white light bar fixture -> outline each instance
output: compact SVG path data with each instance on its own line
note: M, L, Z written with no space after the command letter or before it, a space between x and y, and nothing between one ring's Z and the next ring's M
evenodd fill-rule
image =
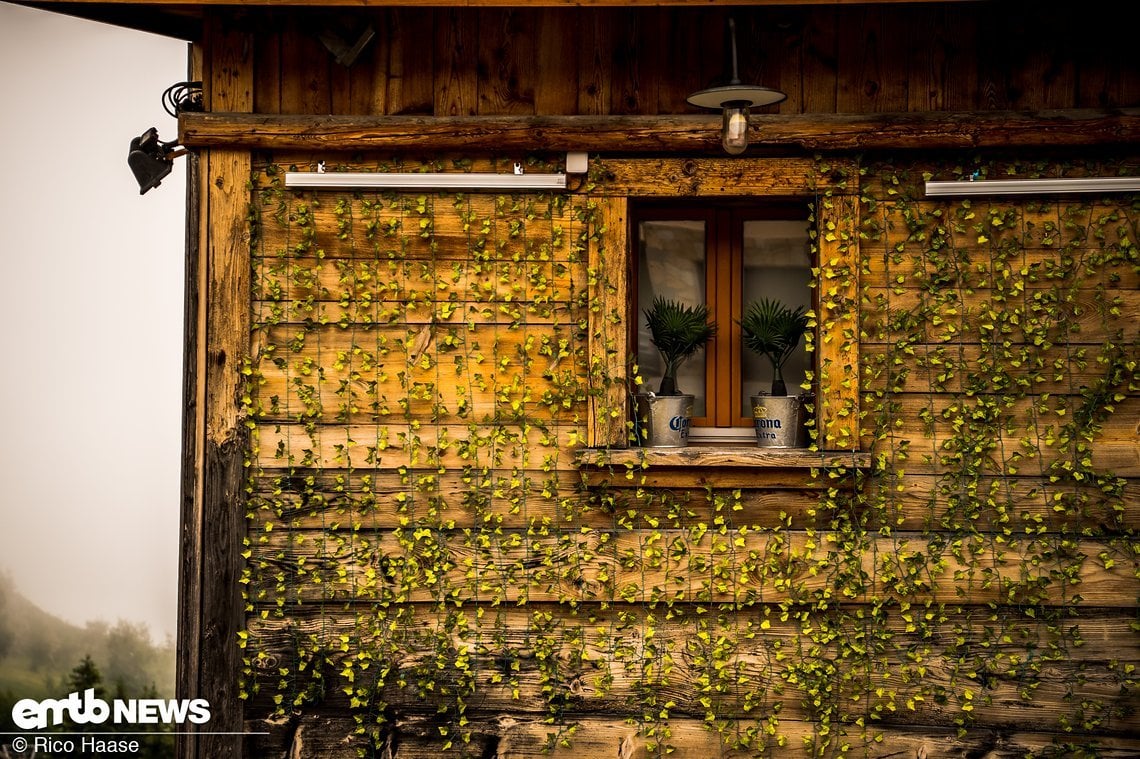
M384 188L391 189L452 190L566 190L566 174L515 174L478 172L458 173L307 172L286 172L285 177L285 187L324 189Z
M1089 193L1140 192L1140 177L1105 177L1099 178L1045 179L958 181L926 181L925 186L926 197L944 196L1027 195Z

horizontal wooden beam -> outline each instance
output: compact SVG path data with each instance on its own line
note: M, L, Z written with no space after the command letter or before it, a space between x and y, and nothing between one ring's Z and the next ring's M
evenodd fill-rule
M255 115L234 113L185 113L179 118L179 141L188 147L331 151L366 150L454 152L469 151L582 151L606 153L720 153L720 119L717 115L481 117ZM1140 108L1106 110L1068 110L1029 112L949 112L870 114L761 114L752 116L752 143L758 147L793 147L817 151L978 148L1061 147L1132 144L1140 143Z
M885 4L898 4L922 2L943 2L947 0L275 0L271 3L265 0L39 0L38 4L47 7L58 4L89 5L178 6L202 7L207 6L263 7L268 5L302 7L310 6L325 7L347 6L356 7L530 7L623 6L627 7L688 6L706 8L711 6L824 5ZM957 0L961 2L980 0Z
M834 745L852 745L852 755L883 757L924 757L928 759L952 759L969 756L1053 756L1065 745L1081 746L1105 759L1135 757L1140 749L1140 737L1051 732L1040 717L1009 730L980 727L973 722L963 729L876 723L873 730L849 723L831 724L830 735ZM621 716L595 717L561 715L558 721L508 710L498 713L471 709L467 729L471 735L468 751L478 750L501 759L605 759L664 755L649 732L654 724ZM249 749L254 756L288 756L300 759L353 759L374 749L368 738L359 734L352 714L322 706L285 719L263 718L246 722ZM737 759L761 754L756 748L767 745L769 754L788 759L809 759L819 738L818 726L780 714L776 732L783 742L770 735L755 739L750 749L732 749L712 725L701 720L672 717L667 721L668 749L674 757L722 757ZM450 755L443 748L450 735L441 737L446 718L397 712L392 733L399 736L400 756L412 759Z
M577 452L577 460L582 466L613 467L620 468L628 466L640 469L643 465L671 467L707 466L770 469L800 469L823 468L868 469L872 462L872 454L868 452L825 452L802 449L784 449L745 447L692 446L684 448L583 449Z

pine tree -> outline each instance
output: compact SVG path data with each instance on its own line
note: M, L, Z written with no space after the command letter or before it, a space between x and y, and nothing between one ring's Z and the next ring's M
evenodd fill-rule
M72 669L66 680L71 692L82 693L89 689L93 689L95 698L104 698L105 692L102 676L98 668L89 655L85 655L79 664Z

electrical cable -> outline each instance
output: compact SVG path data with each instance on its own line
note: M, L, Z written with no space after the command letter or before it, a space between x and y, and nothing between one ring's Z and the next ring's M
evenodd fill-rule
M162 93L162 104L166 112L176 119L181 112L204 112L202 81L185 81L173 84Z

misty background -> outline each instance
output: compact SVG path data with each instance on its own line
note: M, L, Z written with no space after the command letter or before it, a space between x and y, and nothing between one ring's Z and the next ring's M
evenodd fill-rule
M176 627L183 314L185 165L182 159L162 185L142 196L126 162L129 140L154 125L165 142L176 138L176 124L161 107L161 93L187 76L187 43L0 2L0 255L0 598L0 687L19 697L35 697L93 674L75 669L87 655L98 665L109 694L118 686L133 694L154 684L165 693L174 679L173 639Z

